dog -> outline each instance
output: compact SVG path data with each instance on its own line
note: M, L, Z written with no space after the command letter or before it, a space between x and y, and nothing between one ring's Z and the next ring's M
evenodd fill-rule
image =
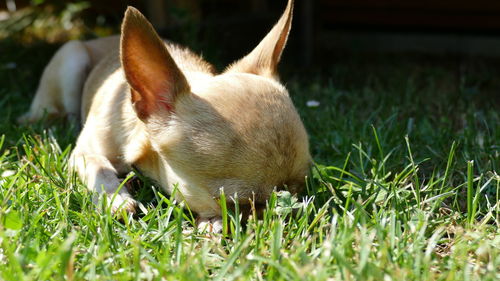
M198 225L211 226L218 232L221 227L220 189L229 198L237 199L240 206L248 206L253 203L263 205L275 189L286 188L295 194L302 190L312 162L309 150L308 135L284 85L280 83L277 68L290 31L293 11L293 0L289 0L283 15L261 42L247 55L230 65L221 73L217 73L213 66L185 47L162 40L144 16L132 6L126 10L121 30L121 35L87 41L70 41L59 49L45 69L29 111L20 118L19 122L34 122L46 115L65 115L82 123L82 128L70 158L70 169L75 170L90 190L109 197L110 207L115 213L123 209L131 213L135 212L138 204L126 188L120 188L121 181L118 177L134 168L155 181L168 193L175 191L176 200L184 202L197 214Z

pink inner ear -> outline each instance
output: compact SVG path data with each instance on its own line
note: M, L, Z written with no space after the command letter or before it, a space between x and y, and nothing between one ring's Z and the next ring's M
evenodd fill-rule
M157 34L154 29L141 13L133 8L127 10L122 28L121 49L121 60L125 75L128 82L132 89L132 100L135 109L138 115L141 119L146 119L156 111L163 111L172 112L175 106L175 101L178 95L190 92L189 84L171 56L166 45Z
M173 106L169 104L170 103L163 101L161 101L159 102L161 106L163 106L164 109L170 112L174 112L174 110Z

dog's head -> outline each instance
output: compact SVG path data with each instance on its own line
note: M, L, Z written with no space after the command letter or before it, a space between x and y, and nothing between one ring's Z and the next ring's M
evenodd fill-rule
M129 8L126 13L122 29L121 58L123 68L132 93L132 100L136 113L148 128L153 146L168 163L172 170L186 182L208 190L216 197L221 186L230 196L237 192L239 198L254 198L259 202L266 200L273 189L285 186L297 193L303 185L311 162L306 131L291 101L286 88L278 81L277 66L286 43L291 24L293 1L289 1L286 10L275 26L252 52L226 69L222 74L214 76L203 76L198 79L188 79L192 73L183 73L171 56L168 49L149 23L136 9Z

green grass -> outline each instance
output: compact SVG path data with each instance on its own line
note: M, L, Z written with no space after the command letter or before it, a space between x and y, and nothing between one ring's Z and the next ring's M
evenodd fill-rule
M369 280L500 280L499 192L500 186L500 125L499 108L500 72L495 63L426 59L402 56L370 57L339 56L333 65L322 70L301 74L290 68L284 78L310 134L311 150L316 163L304 194L294 197L285 192L274 195L268 203L263 219L241 224L236 213L225 212L224 233L211 238L194 230L192 216L168 195L157 192L146 179L136 195L146 207L148 213L139 218L125 217L122 222L114 219L107 210L99 213L91 203L91 197L77 178L67 171L67 160L75 139L71 125L59 120L46 128L40 124L19 128L14 122L15 118L27 109L42 69L56 47L43 45L21 47L5 40L0 45L0 136L0 280ZM306 107L307 100L319 100L319 107Z

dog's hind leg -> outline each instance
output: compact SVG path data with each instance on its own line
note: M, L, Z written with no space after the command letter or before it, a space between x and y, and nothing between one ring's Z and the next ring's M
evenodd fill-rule
M68 116L69 118L78 119L80 111L81 93L91 65L91 57L84 43L80 41L70 41L62 46L55 54L44 70L37 90L28 112L18 118L18 123L31 123L40 120L46 113L48 117L57 116Z

